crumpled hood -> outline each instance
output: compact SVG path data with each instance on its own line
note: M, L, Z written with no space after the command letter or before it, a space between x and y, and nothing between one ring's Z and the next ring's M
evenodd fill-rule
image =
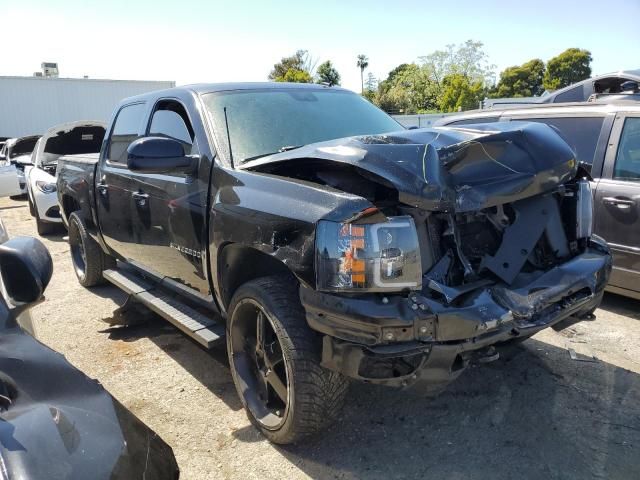
M260 171L269 171L270 165L292 162L291 166L306 159L318 159L355 166L372 174L384 183L398 190L399 200L403 203L433 211L461 212L472 211L514 201L549 191L574 177L577 171L576 155L552 127L539 123L516 122L499 122L462 128L442 127L403 131L382 135L350 137L309 145L290 151L276 154L245 164L243 168Z

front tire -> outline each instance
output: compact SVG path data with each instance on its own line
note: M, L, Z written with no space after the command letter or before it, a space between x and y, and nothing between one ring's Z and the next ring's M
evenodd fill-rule
M31 196L28 195L28 202L29 212L32 217L34 217L36 216L35 209L34 205L31 199Z
M37 231L40 236L44 236L48 235L52 233L56 230L57 225L55 223L43 222L40 218L37 210L34 205L34 215L36 223ZM31 206L31 201L30 204Z
M99 245L87 232L83 220L75 211L69 218L69 242L73 266L78 280L81 285L85 287L90 287L101 284L104 280L102 275L103 271L117 266L114 258L104 253Z
M321 338L307 326L304 311L300 303L295 283L287 277L274 276L256 279L241 286L236 292L231 301L227 326L227 343L230 367L236 388L250 420L270 441L280 444L293 443L307 436L323 430L335 420L341 411L348 388L348 380L338 373L330 371L320 366Z

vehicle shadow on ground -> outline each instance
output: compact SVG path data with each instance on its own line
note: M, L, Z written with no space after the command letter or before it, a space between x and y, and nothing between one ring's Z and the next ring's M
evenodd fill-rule
M193 378L219 398L231 409L235 411L243 408L235 390L230 373L224 340L213 346L212 350L207 350L180 332L166 321L150 311L145 311L143 319L139 318L137 311L133 310L124 314L134 316L131 320L134 323L142 320L142 323L124 327L120 326L109 327L105 322L105 329L100 333L107 333L110 340L126 341L135 341L141 338L147 338L151 341L189 373ZM97 287L104 290L97 293L113 300L121 306L127 295L123 292L112 287ZM110 289L117 290L114 294Z
M68 232L62 224L55 226L54 231L43 236L47 240L56 243L68 243L67 236Z
M497 362L469 370L443 394L434 398L421 398L409 393L361 384L353 384L344 413L331 429L312 441L295 446L275 447L290 461L312 478L361 478L376 479L399 478L491 479L514 478L634 478L640 469L640 375L604 362L590 363L571 360L566 350L533 339L509 349ZM239 441L264 441L251 426L234 432Z
M612 293L606 292L604 296L603 301L599 308L606 311L616 314L621 315L640 320L640 300L638 300Z

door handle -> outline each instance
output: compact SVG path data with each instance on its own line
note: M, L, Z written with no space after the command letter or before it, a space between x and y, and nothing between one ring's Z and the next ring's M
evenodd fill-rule
M133 195L132 196L138 206L146 206L148 201L149 195L145 193L139 192L135 192L131 194Z
M96 187L98 191L101 195L106 196L108 192L108 185L104 183L98 183L96 186Z
M604 197L603 202L607 204L613 205L621 209L629 209L636 202L632 200L613 197Z

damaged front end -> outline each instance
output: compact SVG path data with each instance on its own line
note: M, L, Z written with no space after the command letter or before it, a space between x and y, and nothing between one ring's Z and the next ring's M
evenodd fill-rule
M611 257L605 242L591 233L592 199L588 181L577 165L573 151L549 126L538 124L513 122L478 125L471 129L437 129L402 132L385 136L349 138L313 145L270 158L253 169L319 183L367 198L374 207L341 222L320 221L316 233L316 289L301 286L301 297L310 327L324 335L322 365L362 381L398 386L419 384L429 391L436 391L458 376L471 361L496 358L492 346L516 338L525 338L570 317L586 317L599 305L611 268Z

